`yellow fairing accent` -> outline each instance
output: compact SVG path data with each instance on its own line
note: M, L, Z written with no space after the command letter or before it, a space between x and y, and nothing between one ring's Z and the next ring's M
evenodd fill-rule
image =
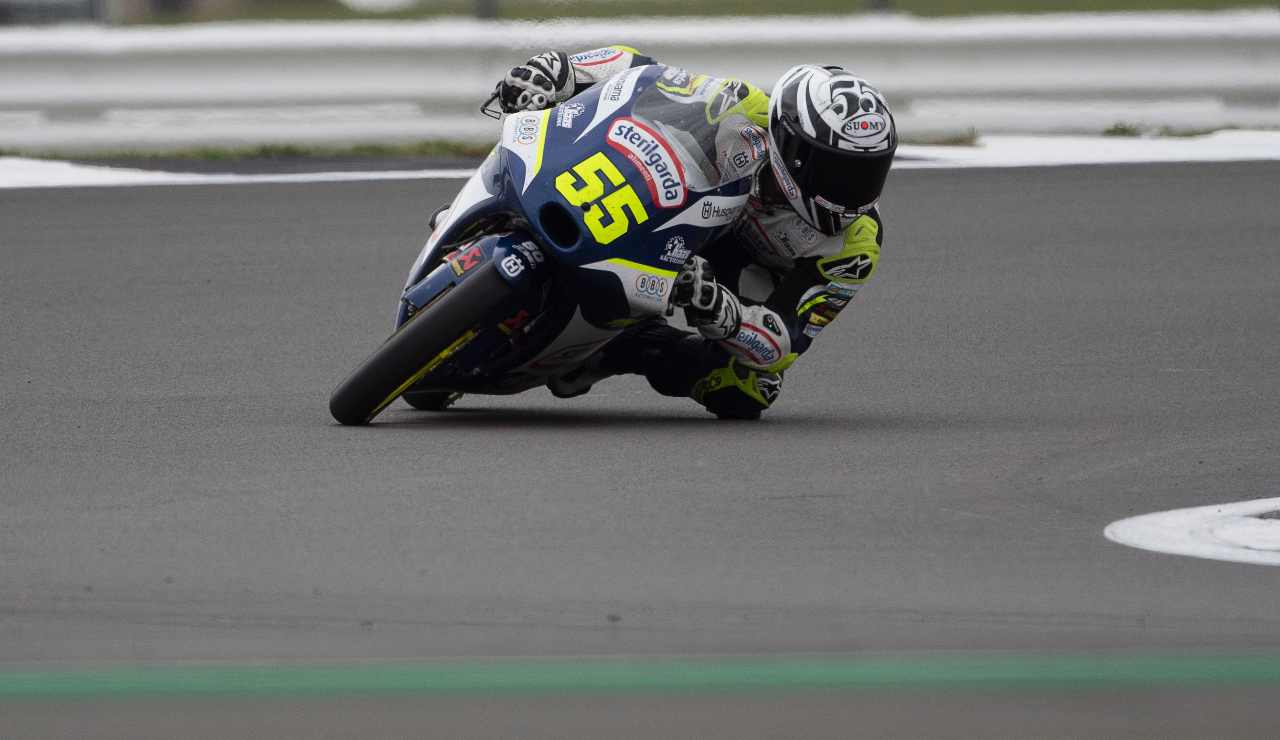
M658 268L628 260L621 258L612 258L607 261L649 274L660 277L673 278L677 275L676 271Z
M876 220L867 215L862 215L845 230L843 248L840 253L819 260L817 266L821 275L829 281L846 284L861 285L871 278L875 271L880 255L880 247L877 241L879 226ZM859 257L870 261L872 267L859 277L855 274L839 271L852 260Z
M535 147L535 159L533 167L533 176L537 175L541 168L542 164L547 131L549 126L551 110L549 109L542 113L539 127L538 136Z

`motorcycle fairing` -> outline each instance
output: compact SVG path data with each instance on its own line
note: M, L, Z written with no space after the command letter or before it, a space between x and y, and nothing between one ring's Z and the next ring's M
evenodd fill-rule
M570 370L626 327L665 310L680 260L672 261L671 254L696 254L723 230L745 205L751 180L716 167L716 133L701 104L671 97L655 86L668 68L655 65L629 70L548 111L507 116L498 144L462 189L424 247L409 274L396 325L480 268L502 271L503 260L520 260L527 288L502 316L490 317L477 338L424 380L421 387L492 393L514 392L544 383L547 378ZM472 240L484 245L480 267L452 255ZM529 265L515 247L528 241L539 247L546 264ZM483 233L512 232L501 241L475 238Z

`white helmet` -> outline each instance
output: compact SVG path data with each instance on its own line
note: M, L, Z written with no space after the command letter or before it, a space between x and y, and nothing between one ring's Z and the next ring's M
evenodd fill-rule
M827 235L839 234L851 221L872 208L880 197L898 143L894 120L882 95L866 81L835 66L799 65L787 71L772 90L769 112L770 162L781 191L795 211L814 228Z

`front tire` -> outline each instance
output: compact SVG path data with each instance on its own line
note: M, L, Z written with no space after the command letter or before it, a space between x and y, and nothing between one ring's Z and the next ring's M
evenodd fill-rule
M426 309L410 319L333 391L328 405L333 418L343 425L366 425L391 403L447 357L462 348L474 335L476 324L510 296L511 289L493 267L486 266L458 285Z

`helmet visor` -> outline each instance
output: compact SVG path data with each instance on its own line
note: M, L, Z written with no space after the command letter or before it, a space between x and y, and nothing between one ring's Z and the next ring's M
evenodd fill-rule
M794 134L784 137L782 150L776 153L798 191L799 199L792 199L785 182L781 183L785 193L795 206L800 199L814 226L829 234L838 233L850 221L871 208L879 198L890 170L897 142L880 151L857 151L818 144ZM790 129L789 122L783 120L782 124Z

